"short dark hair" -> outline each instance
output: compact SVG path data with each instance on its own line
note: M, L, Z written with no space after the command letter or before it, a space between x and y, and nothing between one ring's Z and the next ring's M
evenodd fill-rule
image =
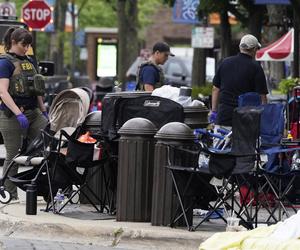
M156 51L163 52L168 52L170 56L174 56L175 55L170 52L170 47L167 43L163 42L157 42L153 47L152 53L155 53Z

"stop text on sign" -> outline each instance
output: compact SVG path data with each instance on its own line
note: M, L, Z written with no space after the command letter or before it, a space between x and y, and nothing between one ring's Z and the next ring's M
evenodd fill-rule
M38 21L46 21L51 15L51 11L48 9L25 9L23 13L23 19L26 21L30 20L33 21L37 20Z

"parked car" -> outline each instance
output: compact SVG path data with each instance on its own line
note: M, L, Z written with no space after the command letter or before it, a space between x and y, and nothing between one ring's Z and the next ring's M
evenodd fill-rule
M164 72L166 83L176 87L185 86L191 86L192 66L192 57L187 57L185 58L176 56L174 57L170 57L162 67ZM214 58L207 58L206 62L206 80L211 82L214 75L214 66L215 68ZM135 61L130 67L127 72L127 76L131 79L135 78L137 70L139 66L143 61L139 56Z

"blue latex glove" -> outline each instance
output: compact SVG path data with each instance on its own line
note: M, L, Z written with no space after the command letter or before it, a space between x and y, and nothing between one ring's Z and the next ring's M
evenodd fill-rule
M209 118L209 122L211 123L215 123L216 121L217 115L217 111L211 111Z
M27 129L29 126L29 122L26 116L22 113L16 116L16 117L22 129Z
M47 111L43 111L42 113L44 117L48 120L49 120L48 113Z

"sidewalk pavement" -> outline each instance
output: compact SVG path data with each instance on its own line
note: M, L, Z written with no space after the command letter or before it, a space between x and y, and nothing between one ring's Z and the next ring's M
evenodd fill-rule
M127 249L198 249L200 243L212 235L217 231L220 231L220 227L212 221L208 227L204 226L195 232L189 232L184 228L176 229L168 227L152 226L148 223L118 222L107 215L92 212L92 207L85 205L72 205L66 208L64 215L53 214L52 212L41 211L45 206L45 202L39 201L37 215L26 215L25 211L26 207L24 201L20 203L4 205L0 205L0 235L15 237L42 239L54 239L58 241L78 243L96 244L104 246L115 246ZM80 214L75 218L66 217L73 214Z

